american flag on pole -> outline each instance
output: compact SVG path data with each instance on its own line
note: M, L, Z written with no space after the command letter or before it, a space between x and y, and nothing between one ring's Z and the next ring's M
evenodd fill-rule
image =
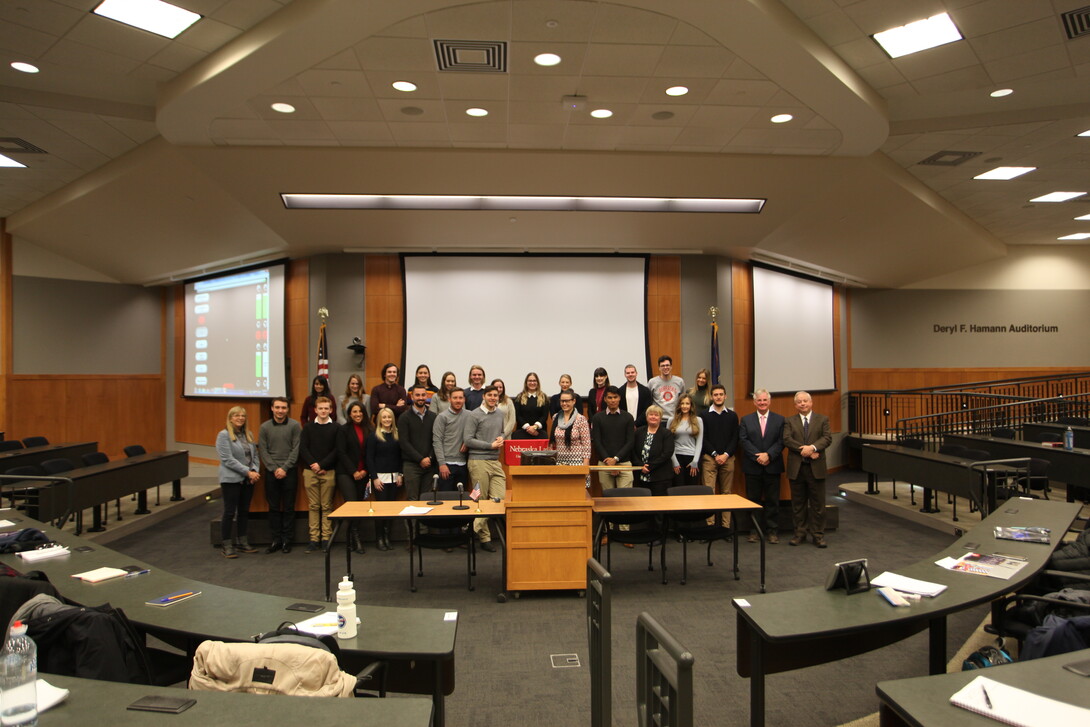
M323 322L320 327L317 354L317 375L328 378L329 374L329 369L328 350L326 334L326 324Z
M479 482L474 484L474 488L470 494L470 498L474 501L478 501L481 495L480 487Z

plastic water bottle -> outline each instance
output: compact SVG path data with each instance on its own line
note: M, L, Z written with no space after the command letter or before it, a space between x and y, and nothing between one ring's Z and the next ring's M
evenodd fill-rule
M356 594L353 584L346 575L340 583L337 592L337 615L338 625L337 638L342 639L351 639L357 636L357 611L355 601Z
M1074 449L1074 433L1072 427L1068 426L1064 432L1063 437L1063 445L1064 449L1070 451Z
M0 722L4 726L34 727L37 723L37 698L36 694L37 664L36 643L27 636L27 625L21 621L15 621L0 657Z

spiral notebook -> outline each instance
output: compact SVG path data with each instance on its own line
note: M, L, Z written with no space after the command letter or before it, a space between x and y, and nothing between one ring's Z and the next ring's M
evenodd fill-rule
M1090 710L1049 698L978 675L963 688L950 697L950 703L999 722L1017 727L1053 727L1060 725L1090 724Z

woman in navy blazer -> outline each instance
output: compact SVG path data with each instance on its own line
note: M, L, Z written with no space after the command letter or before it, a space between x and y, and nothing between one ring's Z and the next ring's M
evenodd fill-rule
M636 430L632 463L643 468L635 474L639 486L650 488L653 495L662 496L672 484L674 474L672 460L674 449L674 437L667 427L662 425L663 410L655 404L647 408L645 415L647 424Z

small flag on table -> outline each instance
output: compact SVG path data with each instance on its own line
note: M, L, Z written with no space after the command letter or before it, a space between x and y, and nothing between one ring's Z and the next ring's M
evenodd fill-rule
M474 488L470 494L470 498L474 501L478 501L481 495L480 487L479 482L474 484Z

